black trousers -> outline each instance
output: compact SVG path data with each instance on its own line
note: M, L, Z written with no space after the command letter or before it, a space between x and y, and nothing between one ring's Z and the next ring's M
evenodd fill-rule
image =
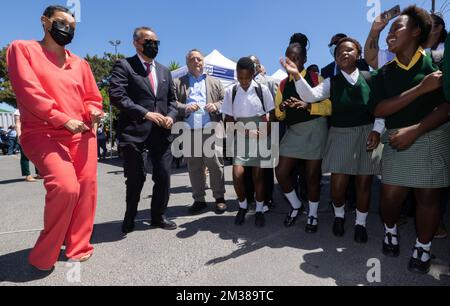
M126 212L125 217L135 219L137 214L138 205L141 198L141 194L146 178L147 172L145 168L144 155L153 166L152 177L154 183L151 205L151 214L152 220L161 220L167 209L170 193L170 186L171 168L173 157L171 151L171 144L166 140L151 141L146 144L128 144L122 146L124 161L124 171L126 179ZM148 154L144 154L145 150L149 150Z

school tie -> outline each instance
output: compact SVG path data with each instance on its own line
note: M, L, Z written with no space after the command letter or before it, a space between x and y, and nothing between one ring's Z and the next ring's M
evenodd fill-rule
M148 76L153 93L155 93L155 83L152 72L152 64L146 62L145 65L147 69L146 72Z

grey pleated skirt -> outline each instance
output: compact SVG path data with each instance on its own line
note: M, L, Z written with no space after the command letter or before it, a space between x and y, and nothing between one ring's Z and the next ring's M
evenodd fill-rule
M243 136L238 134L235 135L234 148L232 149L234 153L234 159L233 164L236 166L252 167L269 168L273 168L272 157L273 156L265 157L265 154L262 154L261 150L270 151L271 138L269 136L266 138L264 143L262 143L253 138L247 136ZM262 121L260 117L251 117L249 118L238 118L237 121L244 124L250 123L254 123L258 124ZM266 148L262 148L262 146L267 144ZM241 137L239 141L238 137Z
M333 127L330 129L322 167L324 173L342 174L351 175L377 175L381 174L381 161L383 146L381 143L374 151L367 152L367 143L368 137L373 129L373 124L363 126L346 128L339 128Z
M280 156L285 157L306 160L322 160L324 155L325 148L327 140L328 130L327 122L326 118L322 117L310 121L297 124L289 127L280 144Z
M383 138L384 145L382 172L382 180L384 184L414 188L445 188L450 186L450 121L440 127L418 138L414 144L406 150L402 151L398 151L390 147L388 137L392 133L396 130L389 130Z

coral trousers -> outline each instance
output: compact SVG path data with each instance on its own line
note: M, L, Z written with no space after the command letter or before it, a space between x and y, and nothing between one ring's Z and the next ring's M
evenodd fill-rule
M44 180L44 185L46 190L44 220L44 228L29 257L30 264L40 269L51 269L58 259L63 242L66 246L65 253L67 258L76 260L93 253L93 247L90 243L93 228L97 198L97 146L96 135L91 131L81 134L71 135L66 131L59 130L24 136L21 141L24 151L31 161L35 164Z

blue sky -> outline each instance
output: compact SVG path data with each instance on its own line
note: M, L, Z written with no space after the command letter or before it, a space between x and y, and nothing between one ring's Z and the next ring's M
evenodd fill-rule
M225 1L213 0L193 0L189 1L171 0L118 0L81 0L81 21L77 26L76 38L69 48L78 55L101 54L106 51L114 52L108 41L113 39L123 41L118 51L126 55L133 55L132 33L135 26L148 25L155 29L162 43L158 60L166 65L173 60L183 64L186 51L196 47L208 53L217 48L226 56L234 60L250 54L257 54L267 69L270 75L279 68L278 59L283 55L290 36L295 32L303 32L309 36L311 43L308 56L308 64L317 64L322 67L332 61L327 45L332 35L341 31L356 38L363 44L371 27L366 17L369 10L368 2L378 0L347 0L343 1L327 0L304 1L296 0L229 0ZM67 0L8 0L1 3L3 13L0 22L0 47L16 39L42 39L42 30L39 17L46 6L52 4L67 4ZM381 9L388 9L399 3L403 7L414 3L427 9L431 9L431 0L381 0ZM443 4L445 0L437 0L438 8ZM448 12L445 20L450 26L450 20Z

